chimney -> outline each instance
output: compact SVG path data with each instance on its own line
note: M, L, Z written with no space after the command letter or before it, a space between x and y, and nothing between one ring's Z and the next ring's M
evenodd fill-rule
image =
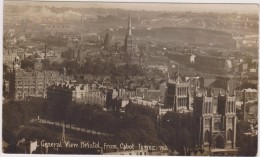
M245 88L242 92L243 98L243 109L242 107L243 111L243 119L245 122L246 116L246 103L245 96L246 92Z
M45 54L44 59L47 59L47 46L45 44Z
M80 59L80 49L78 49L78 57L77 55L79 61Z
M76 52L75 47L73 50L72 59L73 59L77 58L75 56L75 50Z

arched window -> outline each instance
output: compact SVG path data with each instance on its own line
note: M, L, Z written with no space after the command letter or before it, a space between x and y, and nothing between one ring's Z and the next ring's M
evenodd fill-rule
M229 109L230 107L229 112L232 112L231 108L232 106L232 102L230 100Z
M210 135L208 130L207 130L204 135L204 142L208 142L209 144L209 135Z
M219 122L215 122L214 125L214 130L221 130L221 123Z
M211 110L212 107L212 103L210 102L209 102L209 113L213 112Z
M209 101L208 104L208 113L210 113L210 107L211 109L210 103Z
M207 112L207 101L205 104L205 109L204 110L206 114Z
M227 111L229 114L230 110L230 101L228 101L227 104Z
M232 140L232 132L230 128L227 133L227 140L230 141Z
M234 112L236 112L236 106L235 101L233 104L234 108Z

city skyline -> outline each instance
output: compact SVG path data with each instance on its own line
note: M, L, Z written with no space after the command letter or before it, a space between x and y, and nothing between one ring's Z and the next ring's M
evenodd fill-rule
M134 10L141 11L139 10L151 11L182 12L205 12L228 13L258 13L259 7L259 5L255 3L221 3L223 4L215 3L210 3L202 2L195 4L197 3L190 3L166 2L152 2L152 1L147 3L141 2L106 2L84 1L73 2L69 1L46 1L48 2L40 1L21 1L21 2L9 0L10 1L4 1L5 4L15 4L13 5L23 4L35 6L40 5L44 6L57 7L86 8L102 8L115 9Z

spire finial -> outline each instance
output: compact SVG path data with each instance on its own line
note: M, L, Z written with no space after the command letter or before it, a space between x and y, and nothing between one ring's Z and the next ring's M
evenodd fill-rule
M131 36L132 35L131 32L132 27L131 26L131 12L129 12L128 26L128 35Z
M178 65L178 73L177 73L179 77L179 63Z

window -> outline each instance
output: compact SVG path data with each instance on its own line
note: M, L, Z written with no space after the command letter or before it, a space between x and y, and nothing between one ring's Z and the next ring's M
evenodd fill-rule
M209 143L209 139L210 135L208 130L207 130L204 135L204 142L205 142Z
M140 155L142 155L142 152L140 152Z
M210 119L205 119L205 126L208 126L206 127L210 126Z
M208 109L207 108L208 106L206 105L208 105L206 101L205 106L205 112L206 114Z
M211 106L212 106L211 102L209 102L209 113L213 112L211 110Z
M232 140L232 132L230 128L227 133L227 140L230 141Z
M220 122L215 122L214 125L214 130L220 130L221 129L221 125Z
M232 123L232 118L228 118L228 125L231 125Z

